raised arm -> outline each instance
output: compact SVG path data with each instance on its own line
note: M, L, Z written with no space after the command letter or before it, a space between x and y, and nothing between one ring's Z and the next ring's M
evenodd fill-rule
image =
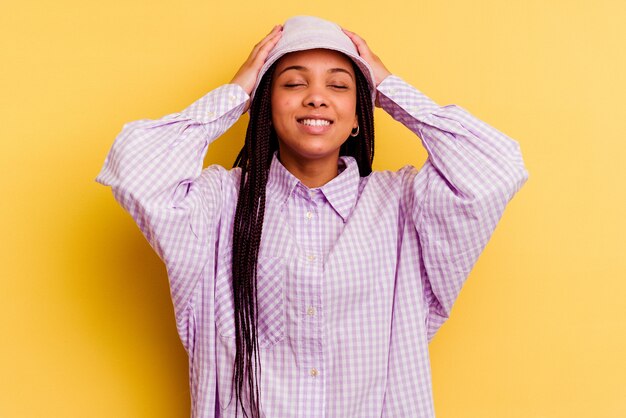
M478 119L458 105L440 106L397 76L393 75L386 78L378 87L380 104L389 114L419 136L428 153L427 161L419 171L415 170L408 176L407 206L412 214L412 220L418 234L421 250L420 264L425 304L429 310L427 314L428 338L432 337L447 318L464 282L490 238L508 203L528 178L518 143L501 132Z
M208 146L234 123L241 116L248 96L238 85L228 84L215 89L181 112L168 115L156 120L139 120L125 124L115 140L96 181L104 185L111 186L114 197L133 218L150 244L166 265L176 314L179 318L207 259L206 243L210 237L204 232L217 216L221 205L220 192L220 178L224 170L214 165L202 173L202 165Z
M428 310L425 314L429 341L448 317L463 284L491 236L507 204L528 179L518 143L501 132L476 118L464 109L456 105L440 106L419 91L388 71L379 58L369 48L365 41L353 32L344 30L373 69L377 86L377 105L420 137L428 153L428 159L421 169L407 171L406 205L411 214L421 250L420 266L424 303Z
M175 312L179 324L184 318L184 312L210 256L210 248L221 207L221 182L227 170L214 164L203 171L202 164L209 145L235 123L249 105L250 94L256 77L269 51L280 37L280 27L276 27L259 42L231 82L210 92L179 113L173 113L156 120L140 120L127 123L115 140L95 181L111 187L115 198L131 215L150 244L166 265Z

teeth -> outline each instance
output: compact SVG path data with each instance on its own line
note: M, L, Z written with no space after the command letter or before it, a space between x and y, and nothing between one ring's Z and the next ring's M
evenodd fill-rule
M326 126L330 125L330 121L325 120L313 119L305 119L299 122L303 124L310 126Z

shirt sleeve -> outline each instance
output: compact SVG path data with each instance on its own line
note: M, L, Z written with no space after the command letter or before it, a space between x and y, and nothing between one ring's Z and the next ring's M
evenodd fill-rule
M413 168L407 186L407 206L417 233L421 255L420 265L424 304L428 310L425 314L429 341L447 319L463 284L494 231L507 204L528 179L528 173L523 161L519 144L501 132L476 118L460 106L454 105L440 106L396 75L390 75L378 86L380 106L393 117L418 135L428 154L427 160L419 171Z
M241 87L235 84L226 84L210 92L179 113L169 114L157 120L144 119L125 124L115 140L96 179L98 183L111 187L114 197L132 217L149 243L166 265L176 318L180 321L187 304L201 276L202 270L209 259L207 243L211 238L211 227L218 216L221 205L221 179L226 172L224 168L215 165L203 170L203 161L209 145L236 122L241 115L249 96Z

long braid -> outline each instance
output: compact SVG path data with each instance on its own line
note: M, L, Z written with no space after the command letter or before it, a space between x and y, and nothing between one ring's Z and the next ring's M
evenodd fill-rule
M369 87L367 80L356 64L352 63L356 78L357 102L357 116L359 127L359 134L355 137L350 136L342 146L340 150L340 155L344 155L353 156L358 164L360 176L365 177L371 173L374 156L374 126L373 109Z
M256 268L261 239L265 207L265 194L268 174L273 152L277 147L274 133L270 123L271 119L270 84L274 66L265 75L257 91L257 98L251 103L250 117L244 146L237 157L234 165L241 168L240 190L237 203L234 223L232 263L233 293L235 316L236 350L233 379L237 400L236 413L240 403L244 416L248 416L241 396L245 378L250 396L250 403L252 418L259 418L259 400L260 396L258 377L261 368L258 351L257 325L258 309L256 295Z
M251 418L260 418L260 397L259 378L261 367L258 345L257 326L258 322L257 287L257 263L262 234L265 206L266 188L269 170L273 154L278 148L278 140L275 132L271 125L271 82L276 63L265 73L258 87L250 109L250 119L246 134L245 143L234 163L234 167L241 167L240 189L236 208L233 233L232 278L235 321L236 345L233 379L236 397L236 417L241 404L244 417L248 417L243 401L244 381L250 398ZM367 81L358 68L353 64L357 80L357 109L360 131L356 137L349 137L340 150L340 154L354 157L358 164L360 176L366 176L371 173L374 150L373 110Z

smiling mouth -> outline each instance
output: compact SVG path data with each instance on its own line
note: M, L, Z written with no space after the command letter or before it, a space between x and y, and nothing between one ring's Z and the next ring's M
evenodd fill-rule
M297 122L306 126L328 126L332 124L333 122L329 120L323 119L311 119L306 118L302 119L298 119Z

